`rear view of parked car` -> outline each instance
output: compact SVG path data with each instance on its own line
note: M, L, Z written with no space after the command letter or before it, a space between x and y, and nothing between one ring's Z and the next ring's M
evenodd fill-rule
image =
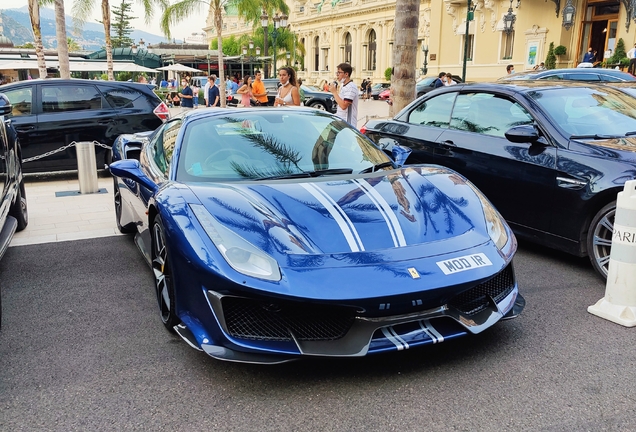
M18 134L24 159L24 172L30 173L77 169L76 151L70 143L84 141L94 141L100 144L96 146L97 169L101 169L109 162L110 148L117 136L123 133L132 133L153 130L169 117L168 108L152 90L152 86L138 83L71 79L47 79L22 81L1 86L0 91L5 93L12 105L11 120Z

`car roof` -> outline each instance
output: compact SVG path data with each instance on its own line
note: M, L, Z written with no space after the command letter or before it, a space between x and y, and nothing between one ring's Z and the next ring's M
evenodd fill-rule
M574 73L579 74L597 74L616 77L627 80L636 80L636 78L630 74L619 70L598 68L564 68L562 69L554 69L539 71L526 71L517 73L499 78L502 81L506 80L514 81L524 79L538 79L559 74L570 74Z
M72 79L52 78L47 78L43 79L37 78L37 79L17 81L0 85L0 93L4 89L8 89L13 87L25 85L30 86L37 84L84 84L101 85L124 86L136 86L137 88L141 87L151 89L154 87L152 84L132 82L133 81L116 81L100 80L80 79L70 78Z

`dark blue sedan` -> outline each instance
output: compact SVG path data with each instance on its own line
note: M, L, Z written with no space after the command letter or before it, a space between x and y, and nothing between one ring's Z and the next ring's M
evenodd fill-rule
M355 356L408 349L483 331L503 318L514 318L523 308L512 264L517 244L508 226L484 196L462 176L443 167L424 165L402 168L354 128L327 112L309 109L247 109L200 109L169 120L152 134L124 135L115 142L110 170L115 177L116 220L122 231L135 233L136 242L153 271L161 319L168 329L176 331L189 345L219 359L255 363L278 363L306 356Z

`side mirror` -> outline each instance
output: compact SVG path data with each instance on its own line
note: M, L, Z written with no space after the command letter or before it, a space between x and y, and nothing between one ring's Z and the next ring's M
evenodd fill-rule
M0 115L7 115L11 113L12 111L12 107L11 103L8 98L4 94L0 93Z
M408 157L412 151L410 148L398 145L396 145L391 149L394 162L400 167L404 165Z
M157 191L157 185L153 182L142 172L139 161L134 159L123 159L112 163L109 165L109 169L112 175L137 182L144 187L150 190Z
M511 128L505 132L505 137L510 141L514 143L535 143L540 137L538 132L534 125L522 125L520 126L515 126Z

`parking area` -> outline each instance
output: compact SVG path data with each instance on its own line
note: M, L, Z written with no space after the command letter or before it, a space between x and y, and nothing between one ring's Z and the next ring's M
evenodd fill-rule
M128 430L366 430L492 431L509 430L591 430L632 431L636 388L633 331L588 314L586 308L603 296L604 286L587 261L524 244L514 261L520 286L528 305L519 319L504 322L479 335L401 353L357 359L328 360L316 358L277 366L258 366L220 362L188 347L180 338L165 331L158 316L151 273L128 236L102 238L11 247L1 262L4 313L0 341L0 429L13 431Z

